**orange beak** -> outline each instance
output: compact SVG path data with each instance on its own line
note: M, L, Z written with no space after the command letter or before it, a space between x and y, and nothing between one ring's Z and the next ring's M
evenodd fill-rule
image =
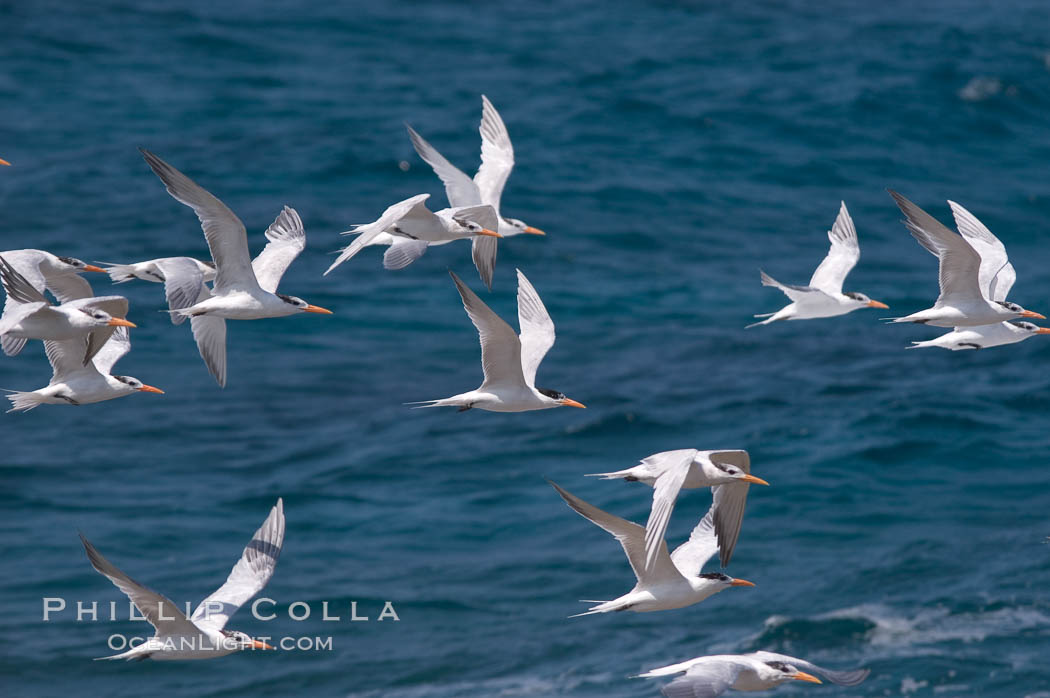
M884 309L888 309L890 307L883 303L876 301L872 300L868 302L867 307Z
M564 398L559 403L564 406L569 406L579 408L586 408L586 406L574 400L568 398Z
M1045 319L1047 318L1043 315L1033 311L1025 310L1021 313L1021 317L1024 317L1038 319Z
M545 236L546 234L545 232L537 228L529 226L526 226L523 230L524 233L536 235Z
M497 232L487 229L483 229L476 234L480 235L491 236L491 237L502 238L503 236Z
M107 324L108 326L119 327L128 327L133 328L137 327L135 324L122 318L111 318Z
M309 305L302 310L305 312L324 314L334 314L330 310L317 306L313 305Z
M768 482L762 479L749 474L748 474L739 479L743 481L755 484L769 486Z
M1043 328L1041 327L1037 329L1036 334L1050 334L1050 328Z
M160 394L164 394L164 392L158 388L151 386L147 385L143 385L142 387L138 389L139 391Z
M0 159L0 165L6 166L10 166L10 163L7 161L3 159Z
M735 579L731 582L730 586L738 586L753 587L757 585L749 581L742 579Z
M107 273L105 269L99 267L94 265L85 265L83 268L84 271L96 272Z
M810 674L803 672L798 672L790 677L795 680L804 681L818 684L822 684L822 681L818 678Z
M253 649L274 650L275 648L262 641L254 640L252 646Z

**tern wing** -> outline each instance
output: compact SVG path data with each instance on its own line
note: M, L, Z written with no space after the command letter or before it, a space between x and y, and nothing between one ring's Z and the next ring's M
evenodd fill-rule
M718 551L718 545L714 522L714 515L717 504L712 504L711 508L692 531L689 539L677 548L671 555L671 561L684 577L695 577L699 575L703 567Z
M130 351L131 345L129 332L127 327L116 327L111 336L96 353L92 361L97 371L104 375L110 375L116 362Z
M485 304L455 273L450 271L452 277L460 294L465 310L478 331L481 345L484 380L480 389L493 385L527 385L522 369L522 345L514 330Z
M190 307L198 301L204 281L204 276L200 265L193 258L183 257L174 257L155 262L164 275L165 296L170 310L178 310ZM184 322L186 317L178 313L170 313L172 323L178 325Z
M472 241L472 259L481 279L489 290L491 290L494 276L494 269L498 253L498 238L483 235L474 237Z
M498 215L500 207L501 194L514 165L514 151L505 125L499 114L486 96L482 95L483 113L479 130L482 138L481 165L474 178L483 203L492 205Z
M16 303L37 303L42 302L51 305L43 293L44 285L34 285L7 260L0 256L0 279L7 294L8 299L5 305L5 312L9 305Z
M343 250L339 256L324 273L326 275L338 266L355 255L377 237L395 227L403 218L411 216L413 221L424 219L428 216L438 218L426 208L425 201L429 198L429 194L420 194L389 206L375 222L363 225L356 226L345 234L358 234L353 242ZM437 220L434 224L440 226L441 222Z
M289 266L306 246L306 237L304 227L300 217L294 209L284 205L283 210L264 233L269 242L251 264L260 287L267 292L275 293L281 279Z
M640 525L613 515L590 504L565 490L553 482L548 481L568 505L579 514L615 537L620 543L639 582L655 582L681 578L679 570L674 566L667 552L666 544L662 546L662 554L657 557L657 562L652 571L645 570L645 529Z
M840 211L828 235L831 244L828 254L815 271L809 283L810 287L818 288L834 296L841 294L844 280L859 260L860 255L859 244L855 227L844 202L841 202Z
M240 559L232 569L226 581L221 587L200 603L194 611L190 619L202 627L209 627L219 630L225 627L229 619L241 606L264 588L272 576L282 549L285 530L283 500L279 499L267 518L244 550Z
M174 602L135 581L101 555L81 533L80 537L90 561L95 570L106 577L119 589L126 594L135 606L156 630L158 634L169 635L197 635L200 631L185 616Z
M221 293L231 289L252 293L260 288L252 269L245 227L241 220L221 201L178 170L147 150L140 149L149 166L165 185L169 193L177 200L193 209L198 216L217 270L214 284L216 292Z
M221 387L225 387L226 381L226 327L225 318L206 314L190 318L191 329L200 354L210 373ZM201 302L212 295L206 284L201 283L197 302Z
M750 485L746 482L738 481L712 487L715 532L720 556L721 567L727 567L738 540ZM712 451L709 455L712 461L732 464L750 475L750 461L749 454L743 450Z
M82 338L60 341L44 340L45 353L53 370L53 374L50 384L62 382L78 372L97 373L98 369L93 361L84 364L84 358L87 346L86 340Z
M447 198L450 206L454 207L478 205L482 203L482 196L474 180L452 164L414 130L406 124L413 145L416 151L423 160L429 164L445 185Z
M652 508L645 528L646 568L652 570L661 549L666 550L665 537L668 524L681 488L688 475L697 451L693 449L682 449L675 451L651 455L643 462L649 462L662 469L662 473L656 478L654 485Z
M916 240L925 248L940 259L939 273L940 293L935 308L951 302L968 303L985 298L979 282L981 259L977 251L961 236L953 232L906 198L894 191L889 191L905 216L904 223Z
M959 231L963 236L976 250L981 258L979 277L980 285L989 300L1004 302L1016 279L1016 273L1013 266L1009 261L1005 246L986 226L961 205L948 200Z
M763 271L760 270L761 285L774 287L780 290L793 302L799 302L817 296L824 296L828 295L822 290L811 286L805 286L784 284L774 279Z
M523 376L528 387L535 387L535 377L539 366L543 359L555 342L555 329L554 324L536 290L521 271L517 269L518 283L517 301L520 331L521 361Z
M744 663L721 659L710 658L709 661L699 662L690 667L683 676L676 679L662 688L663 694L669 698L715 698L724 694L735 683L744 667Z
M763 662L778 661L790 664L799 669L822 676L834 684L846 686L855 686L864 681L871 672L868 668L846 671L832 671L796 657L763 651L759 651L747 655Z

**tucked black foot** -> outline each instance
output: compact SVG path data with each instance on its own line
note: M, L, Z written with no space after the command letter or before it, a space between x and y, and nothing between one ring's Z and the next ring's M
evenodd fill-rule
M459 412L463 412L472 409L472 405L467 405L462 407L461 407L456 411Z

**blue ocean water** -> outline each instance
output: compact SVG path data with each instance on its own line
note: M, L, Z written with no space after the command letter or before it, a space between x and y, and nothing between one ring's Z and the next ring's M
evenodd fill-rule
M208 252L193 214L168 196L135 149L147 146L218 195L245 220L253 250L283 203L299 209L310 241L281 287L336 313L229 325L229 387L219 390L202 365L187 329L169 325L159 285L124 284L138 329L120 371L167 390L79 408L49 407L1 417L0 691L5 695L658 696L659 683L626 678L650 667L711 653L775 649L835 667L871 666L872 676L857 688L782 686L782 695L1050 696L1044 661L1050 648L1050 490L1046 484L1049 345L1041 338L984 352L903 351L937 329L881 324L885 310L743 330L753 313L776 310L786 299L758 283L759 266L785 282L804 283L827 249L825 233L844 199L858 227L863 257L845 286L890 304L894 316L927 307L937 294L936 262L910 238L884 188L893 187L947 222L949 197L969 208L1006 242L1019 275L1012 299L1046 313L1050 68L1050 10L1044 2L820 3L500 3L0 2L0 155L15 165L0 172L0 249L34 247L107 263ZM502 210L549 232L501 243L494 290L482 297L513 323L515 266L537 287L558 327L558 341L541 368L539 381L589 405L520 415L409 409L402 404L472 389L480 380L478 341L445 270L451 267L481 291L464 242L434 249L406 271L386 272L371 249L322 279L343 231L416 192L444 193L403 132L407 120L463 170L476 167L481 92L502 111L518 155ZM758 583L676 612L572 618L582 598L613 598L634 582L616 541L565 508L544 477L623 517L644 521L650 491L638 485L582 479L584 473L627 467L651 452L685 447L746 449L770 488L754 488L730 573ZM79 529L127 573L179 602L200 600L217 587L278 495L285 499L287 544L266 595L279 617L265 623L243 608L229 626L254 635L332 638L332 650L251 653L195 664L97 662L111 633L144 633L146 624L128 621L124 596L90 568L76 535ZM51 374L39 344L0 362L0 388L43 387ZM671 523L671 541L681 540L709 504L705 492L688 492ZM76 622L74 601L118 602L120 621ZM69 598L71 608L43 622L42 597ZM307 621L288 616L294 601L311 605ZM400 620L376 618L390 600ZM349 621L351 601L369 622ZM321 620L323 601L341 621Z

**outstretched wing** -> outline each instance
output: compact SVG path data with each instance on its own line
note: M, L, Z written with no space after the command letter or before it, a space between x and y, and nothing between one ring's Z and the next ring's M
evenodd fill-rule
M521 271L517 269L518 283L517 299L520 333L521 357L522 372L526 383L529 387L535 387L535 379L538 367L555 342L555 329L554 324L536 290Z
M1016 280L1016 273L1013 266L1009 261L1005 246L987 227L965 208L955 202L948 200L959 231L963 236L978 253L981 259L979 278L980 286L990 301L1004 301Z
M778 661L786 663L808 672L817 674L838 685L853 686L858 685L866 679L870 673L870 669L865 668L847 671L832 671L796 657L763 651L758 651L749 655L762 662Z
M498 214L502 192L514 165L514 151L506 128L499 114L486 96L482 95L483 113L480 128L482 143L481 155L482 163L473 179L481 196L481 202L492 205Z
M843 201L841 203L840 211L828 235L831 245L828 254L812 275L809 286L820 289L834 296L841 294L844 280L859 260L860 255L859 244L854 224Z
M110 375L116 362L130 351L131 345L128 327L116 327L111 336L102 346L94 356L92 362L97 370L103 375Z
M526 385L522 367L522 350L520 340L511 327L488 307L454 272L449 271L460 294L465 310L478 331L482 352L482 359L484 378L481 389L494 385Z
M425 201L429 198L429 194L420 194L389 206L375 222L356 226L344 234L358 234L353 242L343 250L339 256L323 274L326 275L339 265L351 258L378 236L393 228L406 216L413 216L413 220L420 219L428 216L436 218L425 206ZM440 225L439 221L434 225Z
M481 279L487 288L491 291L494 275L494 269L498 253L498 237L484 236L474 236L472 243L472 259Z
M671 561L683 576L689 578L698 576L708 560L718 552L718 545L714 523L716 504L712 504L708 512L693 530L688 540L677 548L671 555Z
M147 163L165 185L169 193L177 200L193 209L200 220L217 272L214 284L216 291L237 290L252 292L259 288L253 272L244 224L225 204L185 175L147 150L140 149Z
M264 233L269 242L251 264L259 285L262 289L274 294L281 279L289 266L306 246L306 238L304 227L300 217L294 209L284 205L283 210Z
M210 373L221 387L225 387L227 374L226 351L226 324L224 318L208 314L191 317L191 329L200 354ZM206 284L201 283L197 302L201 302L212 295Z
M264 588L272 576L282 548L285 529L285 520L283 512L283 501L279 499L267 518L255 534L222 586L198 605L190 619L202 627L209 627L220 630L225 627L230 617L246 602Z
M682 449L676 451L654 454L646 458L642 463L649 462L663 470L653 485L654 489L651 511L646 526L646 567L651 570L662 546L666 550L665 537L669 521L681 489L688 475L697 451L693 449Z
M774 287L780 290L793 302L797 302L818 296L824 296L828 295L822 290L811 286L804 286L784 284L774 279L760 269L760 276L762 285L767 286Z
M939 275L940 293L935 308L950 302L966 303L982 299L984 294L979 282L981 259L977 252L964 238L950 230L916 205L895 191L888 190L905 216L904 223L916 240L925 248L939 258Z
M119 589L126 594L142 614L156 630L159 635L196 635L200 632L185 616L174 602L135 581L102 556L81 533L80 537L90 561L95 570L106 577Z
M553 482L548 481L568 505L579 514L615 537L622 547L638 580L647 582L676 579L681 576L668 555L666 545L661 545L662 553L657 556L657 561L651 572L645 569L645 529L640 525L615 516L588 503L565 490Z
M445 185L446 193L450 207L470 206L482 203L481 193L473 180L467 175L453 165L411 127L406 124L413 146L423 160L429 164Z
M156 266L160 269L164 276L165 295L169 310L178 310L190 307L197 302L202 287L204 283L204 276L200 265L194 259L187 257L174 257L156 261ZM186 318L178 313L170 313L172 323L176 325L182 324Z

